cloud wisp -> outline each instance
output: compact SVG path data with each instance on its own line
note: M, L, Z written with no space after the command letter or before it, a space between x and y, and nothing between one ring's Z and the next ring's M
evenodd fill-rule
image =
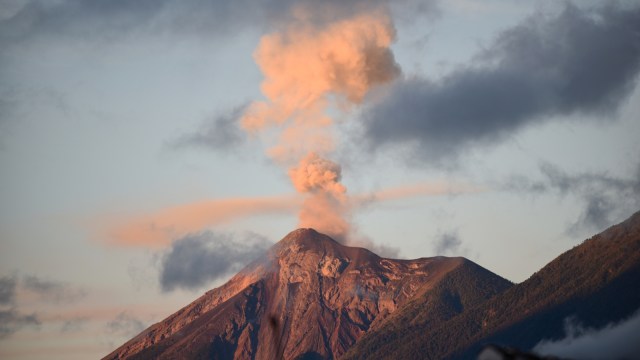
M161 258L160 286L163 291L168 292L180 288L190 290L196 289L236 272L253 260L264 254L273 243L258 234L248 234L242 237L208 231L199 233L188 235L174 242Z
M106 233L108 243L121 246L136 246L154 248L163 248L171 244L175 240L183 238L189 235L201 232L210 227L231 222L252 216L268 215L291 214L298 212L303 205L303 199L295 195L286 196L228 199L221 199L185 204L129 219L122 219L106 222L107 224L100 227L100 233ZM348 206L351 211L370 206L371 204L425 196L453 195L486 191L483 188L464 183L446 182L424 182L378 190L373 192L351 195L348 200Z
M0 310L0 340L4 339L12 335L16 332L25 327L30 326L39 326L41 322L36 314L23 314L19 312L14 308L10 308L12 309Z
M106 325L107 330L110 334L124 337L129 338L133 337L141 332L146 328L146 324L139 319L127 312L121 312L113 319L109 321Z
M116 245L149 247L156 248L168 246L173 240L181 238L189 234L198 232L208 227L255 215L274 214L290 214L295 212L300 204L300 199L294 196L276 196L274 197L242 198L235 198L205 201L183 205L163 210L156 213L131 219L112 221L107 221L108 241Z
M238 125L237 120L244 112L247 105L241 105L224 114L219 115L205 122L197 131L183 135L172 141L167 145L174 149L191 148L189 147L204 148L217 151L229 150L239 146L246 142L246 135Z
M87 295L87 293L84 289L73 287L68 284L61 282L43 279L33 275L29 275L24 277L21 283L22 288L38 295L41 299L55 303L70 303L78 301Z
M8 337L12 335L16 332L26 327L38 327L44 322L51 320L46 314L38 313L25 314L21 305L23 300L31 294L35 294L41 303L69 304L76 302L88 294L85 290L66 283L50 280L46 280L34 275L28 275L21 277L14 276L0 276L0 340Z
M15 277L11 277L5 276L7 277L0 277L0 305L9 305L15 303L16 289L16 281Z
M563 197L569 195L576 196L584 206L582 213L569 228L568 232L572 234L578 234L602 231L607 227L622 220L640 208L640 164L636 165L632 174L628 177L614 176L604 172L583 172L571 174L550 163L542 163L539 167L544 179L536 181L520 176L513 176L502 185L503 190L535 194L554 193Z
M82 331L87 323L89 322L89 318L85 317L78 317L76 318L68 319L64 320L60 328L60 333L72 333Z
M466 183L450 181L442 182L423 182L410 184L383 189L369 193L351 195L352 206L355 208L360 207L365 207L371 203L385 202L427 196L455 195L464 194L470 194L484 192L487 188Z
M454 255L458 256L463 255L460 253L461 249L462 241L456 231L449 231L451 232L446 232L439 235L434 244L434 253L437 255Z
M462 66L436 81L420 77L408 77L399 82L380 100L369 106L362 117L363 135L370 147L375 149L390 145L410 145L426 163L449 167L461 155L475 147L491 145L528 126L543 123L553 116L582 115L579 121L610 120L635 85L640 65L640 47L637 42L640 29L640 7L628 7L609 5L600 8L583 10L569 3L558 16L537 15L500 34L494 43L477 55L472 65Z

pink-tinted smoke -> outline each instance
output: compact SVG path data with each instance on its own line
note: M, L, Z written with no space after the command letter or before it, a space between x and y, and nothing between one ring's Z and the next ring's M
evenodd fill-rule
M287 168L291 181L298 192L306 196L299 214L299 226L310 227L337 237L345 238L349 231L349 203L345 186L341 182L341 167L329 159L336 149L336 137L333 131L334 119L328 115L329 108L343 114L362 102L369 91L375 86L389 82L399 75L399 70L390 48L395 36L395 31L387 11L379 9L366 11L351 17L320 25L309 20L310 16L297 16L298 20L282 31L267 35L262 38L254 56L265 77L261 88L266 100L254 102L248 109L241 120L242 127L251 134L258 135L269 144L268 154L279 164ZM304 15L304 9L297 9L298 13Z

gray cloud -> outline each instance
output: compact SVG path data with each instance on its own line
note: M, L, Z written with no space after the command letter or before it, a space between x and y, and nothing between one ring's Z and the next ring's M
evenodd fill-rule
M571 195L577 197L584 205L583 211L578 218L568 229L569 233L580 235L584 232L600 231L624 219L640 208L640 164L636 165L631 175L626 177L612 176L605 172L584 172L571 174L549 163L542 163L539 170L543 176L542 180L531 180L522 176L515 176L506 181L502 186L503 190L536 194L555 193L561 196Z
M266 239L256 234L252 234L240 239L231 235L215 233L210 231L206 231L198 234L192 234L174 242L168 252L162 257L161 264L160 284L163 291L171 291L178 288L195 289L239 270L246 264L262 255L273 244Z
M634 87L640 66L640 6L631 8L613 5L595 9L583 10L569 3L559 15L550 17L539 14L500 34L493 44L478 54L473 65L459 67L438 81L415 77L400 81L382 99L371 105L363 114L363 135L372 148L393 144L411 144L425 162L443 166L474 147L490 145L529 125L540 123L555 115L582 114L581 120L600 116L611 117Z
M3 306L0 309L0 340L7 338L25 326L37 326L41 324L38 318L35 314L24 315L15 307L16 293L18 282L15 277L3 276L5 277L0 277L0 306Z
M0 87L0 150L4 150L3 139L2 139L5 135L6 129L8 125L12 118L15 106L15 100L11 99L11 94L9 94Z
M61 282L46 280L30 275L19 278L16 276L6 276L0 277L0 339L6 338L23 328L29 326L38 326L42 323L39 318L35 313L31 314L24 314L20 309L20 303L16 301L18 288L22 292L28 292L38 295L42 301L67 304L78 300L86 295L86 291ZM64 332L76 330L87 320L78 318L66 321L62 326L61 331Z
M434 251L436 255L460 255L462 242L456 231L443 233L439 236L434 245Z
M60 282L42 279L36 276L30 275L24 277L21 286L27 290L38 294L42 299L56 303L67 303L74 302L86 296L86 291L82 289L73 287L68 284Z
M537 344L534 349L537 353L544 355L551 355L566 358L582 359L586 360L595 359L629 359L636 358L640 351L640 342L638 342L638 334L640 334L640 313L636 313L635 315L628 319L617 324L610 324L598 330L594 329L584 329L574 323L576 322L570 319L565 322L565 328L566 338L555 341L544 340Z
M204 123L202 127L195 132L183 135L170 143L170 147L177 149L189 147L197 147L206 148L214 150L227 150L241 145L246 139L246 134L238 127L239 119L245 111L247 104L235 108L227 113L215 117Z
M638 164L635 171L631 177L625 178L611 176L605 173L583 173L571 175L549 164L543 164L540 168L548 180L548 187L558 190L562 194L572 194L580 198L584 204L584 209L581 215L569 229L569 233L580 234L581 230L594 231L600 231L622 220L640 208L640 164Z
M100 38L108 40L136 31L146 31L179 30L183 32L206 31L216 24L222 28L232 25L231 17L225 17L222 10L223 1L193 1L155 0L98 0L94 1L82 0L65 0L53 2L44 0L32 0L26 2L16 13L0 22L0 41L6 44L21 43L42 36L49 37L66 37L91 39ZM227 12L234 12L230 8Z
M114 319L108 322L106 326L109 333L112 334L129 338L134 336L140 333L146 328L146 324L139 319L133 316L126 312L122 312L117 315Z

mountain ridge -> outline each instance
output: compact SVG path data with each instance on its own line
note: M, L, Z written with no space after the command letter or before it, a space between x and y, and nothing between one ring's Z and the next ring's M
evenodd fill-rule
M494 343L526 349L530 349L542 340L556 340L564 337L564 321L568 318L577 318L585 327L600 328L628 317L640 307L640 290L637 285L640 281L640 211L621 223L611 227L558 256L523 282L512 287L483 303L477 305L447 320L435 324L423 323L410 325L400 322L394 327L380 328L363 336L345 355L343 359L358 359L365 355L379 359L437 359L450 358L473 359L484 345ZM414 335L408 338L399 335L408 333ZM402 312L397 312L394 316L401 316Z

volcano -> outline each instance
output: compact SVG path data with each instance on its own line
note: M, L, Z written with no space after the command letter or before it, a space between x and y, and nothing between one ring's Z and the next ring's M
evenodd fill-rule
M338 359L366 333L381 326L397 312L405 314L416 307L415 301L428 301L429 312L415 315L425 321L445 321L511 287L510 282L462 257L438 257L403 260L381 258L367 249L345 246L312 229L299 229L290 233L274 246L261 258L248 265L225 284L210 291L164 320L150 327L105 357L111 359Z

